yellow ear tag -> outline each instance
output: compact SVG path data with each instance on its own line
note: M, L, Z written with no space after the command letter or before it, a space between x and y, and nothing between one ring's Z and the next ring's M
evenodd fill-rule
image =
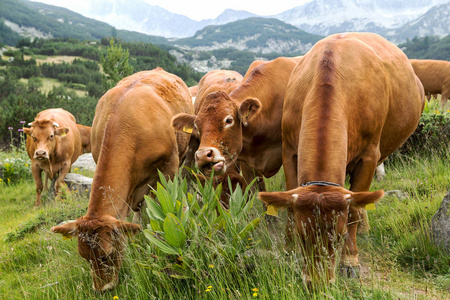
M189 128L183 127L183 131L187 133L192 133L193 132L193 128Z
M267 208L267 214L273 216L278 216L278 207L272 206L274 205L269 205Z
M66 136L66 133L64 132L60 134L60 137L62 137Z
M375 203L371 203L365 206L366 211L367 210L375 210L376 208Z
M72 236L70 235L64 235L62 236L63 240L67 240L72 238Z

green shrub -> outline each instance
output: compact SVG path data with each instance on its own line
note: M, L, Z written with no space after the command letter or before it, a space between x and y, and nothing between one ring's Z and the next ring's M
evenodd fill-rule
M215 190L212 185L212 178L203 185L197 182L197 191L193 194L187 192L187 179L180 180L176 177L171 181L166 181L164 177L160 172L160 182L154 192L155 200L146 196L147 212L150 222L144 234L157 253L167 253L167 261L163 262L164 269L170 273L172 277L182 279L196 277L191 266L200 260L199 247L203 248L200 252L204 252L206 247L210 257L214 257L218 262L222 262L229 267L233 267L236 259L240 259L244 254L258 244L248 237L250 233L256 229L262 217L251 219L249 215L256 196L250 193L251 183L243 192L238 184L229 201L230 206L228 210L224 209L219 202L222 189L221 184ZM228 183L231 191L231 182Z
M441 102L437 99L431 99L430 101L426 101L424 109L417 128L415 131L399 150L400 153L407 154L417 153L423 155L429 155L430 152L439 151L446 148L445 146L450 143L450 110L444 110L441 105Z

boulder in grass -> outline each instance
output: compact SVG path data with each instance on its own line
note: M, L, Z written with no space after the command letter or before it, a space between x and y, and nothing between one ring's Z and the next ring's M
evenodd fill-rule
M79 174L72 173L68 173L65 178L65 182L70 190L74 192L76 191L76 193L83 196L88 195L90 194L91 188L92 183L93 179Z
M96 167L96 164L93 159L92 153L87 153L79 156L77 160L72 164L72 169L73 171L76 167L77 168L81 170L95 171Z
M442 246L445 251L450 252L450 190L444 198L439 209L433 217L431 226L432 234L434 241L437 245Z

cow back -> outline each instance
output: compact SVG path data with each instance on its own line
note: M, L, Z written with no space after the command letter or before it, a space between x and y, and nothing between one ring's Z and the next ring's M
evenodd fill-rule
M180 78L161 69L158 68L151 71L147 71L139 72L120 81L117 86L111 89L99 100L94 118L91 136L93 158L97 163L102 145L104 133L110 119L114 117L120 120L118 126L132 127L136 125L139 129L135 137L137 139L139 135L144 134L140 131L146 131L151 136L159 131L164 135L171 136L173 130L170 126L166 127L172 116L180 112L193 113L193 106L187 86ZM188 142L188 135L181 133L177 133L176 138L179 145L180 156L184 155Z
M424 86L425 92L433 94L436 93L443 93L443 89L450 90L450 62L441 60L421 59L410 59L410 61L415 73L418 77Z
M305 172L309 174L321 166L323 173L334 174L330 180L342 184L345 178L346 166L350 167L367 152L369 147L379 147L381 161L401 145L416 128L423 108L423 95L420 91L421 87L405 54L394 45L377 35L366 33L348 33L332 35L320 41L302 58L293 71L287 88L283 112L283 146L298 150L298 174ZM299 174L299 182L303 180Z

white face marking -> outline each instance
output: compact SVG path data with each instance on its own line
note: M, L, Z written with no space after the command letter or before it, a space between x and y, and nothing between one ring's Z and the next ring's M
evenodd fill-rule
M224 128L228 128L233 126L234 124L234 118L230 115L229 115L225 117L224 122L224 126L225 124Z
M298 194L292 194L292 196L295 202L298 198Z

